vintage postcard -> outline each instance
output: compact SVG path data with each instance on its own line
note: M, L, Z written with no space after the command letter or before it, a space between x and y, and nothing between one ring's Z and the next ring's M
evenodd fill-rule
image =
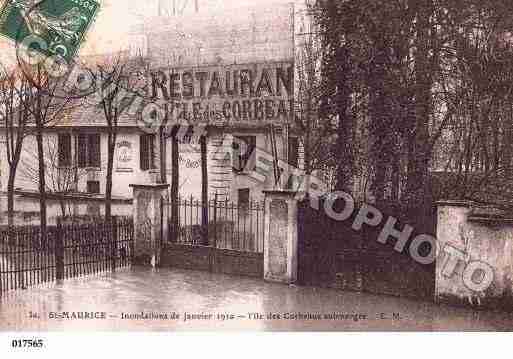
M255 332L508 332L513 329L513 5L509 1L455 0L236 0L0 0L0 332L10 333L9 350L37 350L47 344L41 337L20 335L25 332Z

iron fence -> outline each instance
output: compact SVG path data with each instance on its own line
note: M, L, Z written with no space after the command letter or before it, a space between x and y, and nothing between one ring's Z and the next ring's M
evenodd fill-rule
M56 226L47 226L46 233L42 235L39 226L5 227L0 230L0 293L23 288L48 282L93 274L130 266L133 250L133 220L126 218L113 218L111 222L97 221L89 223L79 223L71 221L58 221Z
M168 210L169 216L168 220L169 226L170 242L186 245L200 245L209 246L221 249L226 249L249 252L263 253L264 233L264 203L253 201L246 203L236 203L226 200L220 201L213 199L205 205L199 200L191 198L180 198L177 203L177 218L173 219L173 210ZM172 202L166 205L173 207ZM205 213L209 214L205 219Z

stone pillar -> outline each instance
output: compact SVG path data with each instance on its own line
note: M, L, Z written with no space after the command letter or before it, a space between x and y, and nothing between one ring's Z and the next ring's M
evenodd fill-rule
M167 211L168 206L164 205L164 201L167 196L168 184L161 184L141 185L134 184L130 185L133 191L133 209L134 231L134 246L133 263L137 265L150 265L156 268L160 263L160 249L162 244L166 239L168 234Z
M264 250L264 279L268 281L279 282L289 284L296 282L298 269L298 222L297 218L298 206L298 201L296 198L296 192L286 191L264 191L265 197L265 209Z
M498 309L509 309L513 307L513 218L506 212L490 206L480 206L474 203L458 201L444 201L438 203L437 237L439 252L436 268L436 301L457 304L467 304Z
M462 282L461 266L457 268L458 272L451 276L447 276L442 274L446 264L445 256L442 250L448 245L454 248L464 250L464 241L462 238L470 210L470 203L466 201L441 201L437 203L437 245L440 252L439 257L436 262L435 299L436 302L443 302L445 296L453 296L462 297L466 295L466 289Z

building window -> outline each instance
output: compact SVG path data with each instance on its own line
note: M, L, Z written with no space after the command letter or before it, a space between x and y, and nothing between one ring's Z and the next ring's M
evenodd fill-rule
M150 134L140 135L140 166L141 170L145 171L157 168L156 167L155 164L155 148L154 150L155 142L155 135Z
M101 168L101 157L100 134L81 134L77 136L77 157L78 167L83 168L90 167Z
M87 192L93 194L99 194L100 192L100 185L99 181L88 181L87 184Z
M240 215L245 216L249 213L250 195L250 189L248 188L240 188L242 189L238 189L238 202L240 213Z
M71 166L72 162L71 157L72 159L71 142L71 134L58 134L58 167L67 167Z
M235 136L232 146L233 152L233 171L238 173L242 172L247 168L251 169L251 163L248 167L248 163L252 157L253 153L256 148L256 136Z
M288 155L289 165L290 165L295 168L298 168L299 164L299 158L298 154L299 150L299 139L296 137L289 137L288 150Z
M293 167L294 168L298 168L299 166L299 139L296 137L289 137L288 142L288 159L289 165ZM285 188L289 189L294 190L294 178L291 173L289 175L288 181Z
M176 136L180 136L181 138L177 139L180 144L194 144L193 139L194 131L194 127L192 126L188 126L187 130L182 136L182 133L176 134Z

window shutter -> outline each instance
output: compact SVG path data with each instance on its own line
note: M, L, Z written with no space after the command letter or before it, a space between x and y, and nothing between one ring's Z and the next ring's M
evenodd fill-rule
M233 141L232 146L232 163L233 171L235 172L239 172L242 170L241 167L240 148L240 144L237 141Z
M85 135L81 134L76 137L77 143L77 159L78 167L82 168L87 167L87 140Z
M145 171L156 168L155 161L155 135L150 135L146 134L140 136L140 166L141 170Z
M97 168L101 167L101 156L100 135L98 134L90 134L88 140L88 149L89 161L88 165L91 167L97 167Z
M97 167L101 167L101 138L99 134L97 134L96 137L97 161Z
M254 159L253 155L256 149L256 137L254 136L250 136L246 139L248 147L246 152L244 156L244 168L248 168L251 170L253 170L256 164L257 163L250 163L248 162L253 159ZM248 163L249 164L249 168L248 165Z
M289 137L289 143L288 148L289 154L288 152L289 165L290 165L296 168L299 166L298 151L299 153L299 141L297 137Z
M156 168L155 161L155 136L153 135L148 135L149 139L149 163L149 169L154 169Z
M254 164L250 163L248 168L248 163L252 158L252 156L256 148L256 136L236 136L237 140L233 142L232 146L233 150L233 168L235 172L243 172L246 168L253 169Z
M71 136L68 134L59 134L58 137L58 163L59 167L67 167L71 166Z
M145 135L141 135L140 138L140 169L144 171L148 170L147 161L147 138Z
M93 194L99 194L100 192L100 185L99 181L88 181L87 184L87 192Z

